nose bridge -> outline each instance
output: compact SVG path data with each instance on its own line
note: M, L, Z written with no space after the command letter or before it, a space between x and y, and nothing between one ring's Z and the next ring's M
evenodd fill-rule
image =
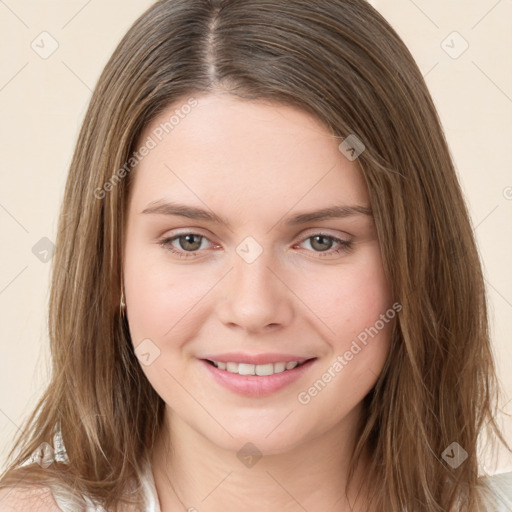
M272 264L271 257L261 255L253 262L249 263L241 258L236 258L234 266L233 279L235 292L241 292L241 298L247 295L252 296L257 296L261 294L266 295L272 295L270 291L275 287L273 281L277 280L270 268Z
M252 288L258 293L272 285L270 283L275 277L269 267L275 266L273 255L273 251L271 247L265 247L252 236L247 236L236 248L236 254L233 261L234 267L234 278L235 282L245 289L245 293Z
M275 263L271 249L265 249L253 239L246 240L237 247L233 262L233 269L230 274L221 312L222 321L231 324L236 324L249 330L257 330L272 325L287 323L291 317L292 307L287 289L274 273Z

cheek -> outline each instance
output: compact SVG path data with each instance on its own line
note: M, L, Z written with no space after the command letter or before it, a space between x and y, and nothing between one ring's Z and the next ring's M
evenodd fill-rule
M127 315L133 344L136 348L141 341L148 338L154 341L162 351L179 350L198 335L198 331L208 315L208 296L220 278L212 271L200 271L193 265L177 265L168 261L164 248L152 249L134 247L130 250L127 244L127 256L125 262L124 275Z
M392 306L392 300L382 264L378 246L371 246L364 254L357 263L340 270L330 282L326 282L325 293L317 293L318 308L322 306L324 313L322 317L329 327L330 363L319 371L330 373L324 377L330 382L327 390L316 404L336 404L343 413L347 406L354 405L364 397L375 383L381 372L389 351L392 327L396 313ZM346 397L340 402L336 401L339 396Z
M165 249L155 248L143 248L141 244L131 246L127 244L124 272L125 293L130 330L134 345L144 338L160 340L165 333L169 331L184 313L186 304L193 300L194 286L184 288L181 283L183 278L180 273L169 274L166 265L158 251ZM180 293L171 293L173 289L179 289Z
M385 277L380 257L378 246L367 247L367 249L354 265L341 266L324 279L322 287L318 282L311 289L309 296L312 301L312 309L321 312L321 317L330 330L330 336L334 348L342 350L347 343L366 329L374 325L379 319L391 306L391 298L388 284Z
M338 272L336 279L325 280L324 294L318 290L314 298L318 309L323 311L322 319L329 327L328 341L330 348L326 363L318 368L316 373L305 388L297 396L298 402L314 417L323 419L329 410L329 425L336 423L361 401L373 387L381 372L389 351L392 326L395 321L396 312L392 305L387 283L377 253L371 258L367 258L364 265L352 267L345 272Z

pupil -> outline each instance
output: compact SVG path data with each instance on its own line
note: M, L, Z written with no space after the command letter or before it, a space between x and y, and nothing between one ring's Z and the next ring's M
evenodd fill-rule
M332 242L328 237L322 235L318 235L313 237L312 246L316 249L320 251L324 251L329 249L329 247ZM189 244L197 247L188 247L189 250L193 251L198 249L200 245L200 241L193 242L195 237L201 238L197 236L199 235L190 234L188 235L184 235L180 237L180 240L185 240L185 246ZM180 244L184 250L187 248ZM327 247L324 246L327 245Z
M179 244L181 245L183 249L188 249L192 251L196 250L198 249L200 245L200 240L198 243L197 240L194 244L194 237L200 238L196 235L191 234L189 235L182 235L181 240L185 239L185 246L182 245L184 244ZM187 247L188 244L196 245L198 247Z
M316 249L321 250L319 251L324 251L329 249L329 247L320 247L316 246L317 240L323 241L322 240L326 241L324 243L320 242L320 246L325 245L329 245L331 244L331 240L329 238L322 235L318 235L313 237L313 241L312 246Z

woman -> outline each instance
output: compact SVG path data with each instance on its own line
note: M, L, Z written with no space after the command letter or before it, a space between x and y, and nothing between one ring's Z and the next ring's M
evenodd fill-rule
M210 511L227 510L478 511L510 506L509 476L480 478L476 443L483 432L506 444L496 425L496 378L489 337L483 277L469 218L436 111L419 70L402 41L382 17L364 1L175 0L157 2L130 29L105 68L92 99L70 169L59 225L50 304L50 326L53 378L13 450L18 451L2 479L2 506L18 510L79 510Z

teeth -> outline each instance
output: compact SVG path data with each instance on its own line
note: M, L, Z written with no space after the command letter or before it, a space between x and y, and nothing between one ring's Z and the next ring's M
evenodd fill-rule
M274 364L270 363L269 364L257 365L244 363L226 362L228 363L213 361L214 366L222 370L225 370L231 373L237 373L241 375L250 375L267 376L282 372L286 370L290 370L298 366L300 364L296 361L286 363L284 362L279 362Z
M274 373L280 373L286 370L286 363L282 362L279 362L274 364Z
M226 364L227 368L226 368L228 372L237 373L238 373L238 364L233 362L229 362L227 363Z

